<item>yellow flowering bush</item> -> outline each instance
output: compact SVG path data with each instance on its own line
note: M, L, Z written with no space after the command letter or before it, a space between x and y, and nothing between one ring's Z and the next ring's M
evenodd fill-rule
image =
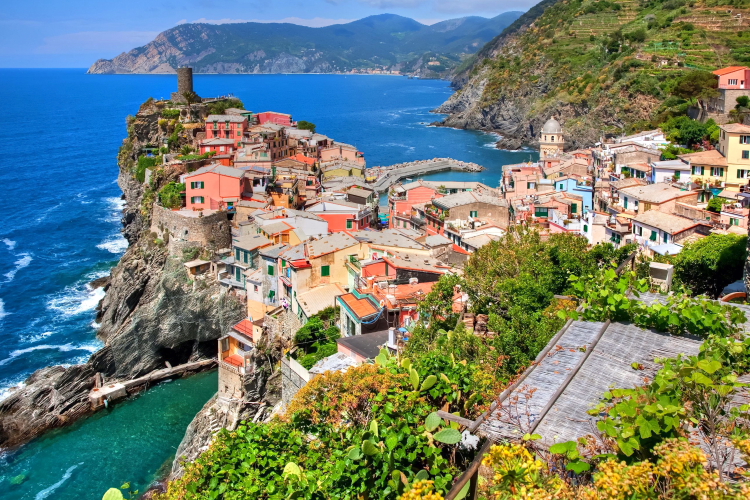
M493 469L487 486L482 490L487 493L482 497L494 500L518 499L531 500L574 499L587 500L644 500L651 499L738 500L750 498L750 483L730 484L722 481L717 472L706 469L707 457L703 451L683 439L669 439L654 448L655 463L647 460L629 464L612 458L597 465L590 484L580 484L581 476L577 478L578 484L566 482L571 476L563 478L554 473L545 462L537 458L527 447L517 444L494 445L484 459L482 464ZM750 447L750 440L735 440L735 444L746 458Z
M409 490L403 493L399 498L399 500L444 500L444 498L441 494L434 491L434 482L429 480L421 480L414 483Z

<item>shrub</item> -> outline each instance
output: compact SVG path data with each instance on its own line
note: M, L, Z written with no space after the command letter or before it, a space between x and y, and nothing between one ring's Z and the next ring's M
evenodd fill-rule
M156 165L160 164L160 159L157 157L140 156L137 163L136 168L134 175L137 180L142 183L145 182L145 173L146 169L155 167Z
M219 115L224 114L225 110L230 108L245 109L244 104L240 99L234 98L216 102L209 105L209 114L214 114Z
M675 277L694 294L705 294L716 298L723 288L733 282L742 279L744 266L746 259L746 236L730 234L726 235L715 234L694 242L687 243L679 254L673 257L672 261L675 266Z
M302 120L297 122L297 128L301 130L308 130L314 133L315 133L316 129L316 125L313 123L308 121Z
M163 118L170 119L175 119L180 117L181 111L182 110L176 109L165 109L161 111L161 115Z
M185 184L170 182L159 191L159 199L163 207L171 209L182 207L182 192L185 191Z

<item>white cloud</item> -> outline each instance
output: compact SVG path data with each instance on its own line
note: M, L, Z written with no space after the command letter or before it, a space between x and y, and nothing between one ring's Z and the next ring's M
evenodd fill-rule
M33 53L42 54L59 54L84 53L99 54L109 52L120 53L145 44L153 40L160 33L156 31L86 31L53 36L43 38L43 45L34 49Z
M191 21L183 19L176 24L195 23L220 24L245 23L247 22L266 23L288 23L310 27L322 27L331 25L349 23L356 19L334 19L315 17L316 18L307 19L296 17L288 17L281 19L274 20L260 19L233 19L229 18L217 19L212 19L202 18Z
M434 5L434 10L438 12L442 12L454 14L463 14L482 13L494 16L506 11L517 10L525 11L537 3L537 0L506 1L490 0L435 0Z

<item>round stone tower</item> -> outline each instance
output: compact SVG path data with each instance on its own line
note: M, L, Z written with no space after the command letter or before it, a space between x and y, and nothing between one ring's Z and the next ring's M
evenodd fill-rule
M186 92L193 92L193 73L191 67L181 67L177 68L178 82L178 94L183 94Z

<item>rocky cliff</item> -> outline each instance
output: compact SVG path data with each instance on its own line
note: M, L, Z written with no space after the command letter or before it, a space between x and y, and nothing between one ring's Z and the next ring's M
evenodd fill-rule
M650 2L587 0L544 0L521 17L500 35L490 42L462 67L453 80L457 92L435 112L449 114L442 125L491 131L503 135L497 147L515 149L525 144L536 145L543 122L555 115L563 125L568 149L591 145L605 135L614 135L654 127L673 114L684 113L691 96L676 94L675 89L682 79L690 78L690 71L706 70L750 60L743 34L750 28L749 9L724 2L692 1L689 10L683 1L657 0Z
M145 144L160 144L169 131L159 124L159 109L149 101L129 124L129 136L124 142L119 156L120 172L118 181L127 203L123 216L123 233L129 242L128 250L111 273L105 296L99 307L100 336L107 346L94 354L87 364L67 367L57 366L39 370L26 380L24 386L0 403L0 446L7 447L20 444L52 428L65 425L91 412L88 393L94 386L95 374L101 374L105 382L130 379L164 367L168 361L172 366L216 355L218 335L244 316L244 307L235 299L226 295L215 281L194 282L188 278L180 255L170 255L167 246L150 232L151 208L159 188L178 176L180 171L167 168L161 169L152 176L153 184L146 185L136 180L134 174L137 157ZM190 142L190 130L185 130L176 134L180 144ZM209 254L214 248L199 247L192 251Z

